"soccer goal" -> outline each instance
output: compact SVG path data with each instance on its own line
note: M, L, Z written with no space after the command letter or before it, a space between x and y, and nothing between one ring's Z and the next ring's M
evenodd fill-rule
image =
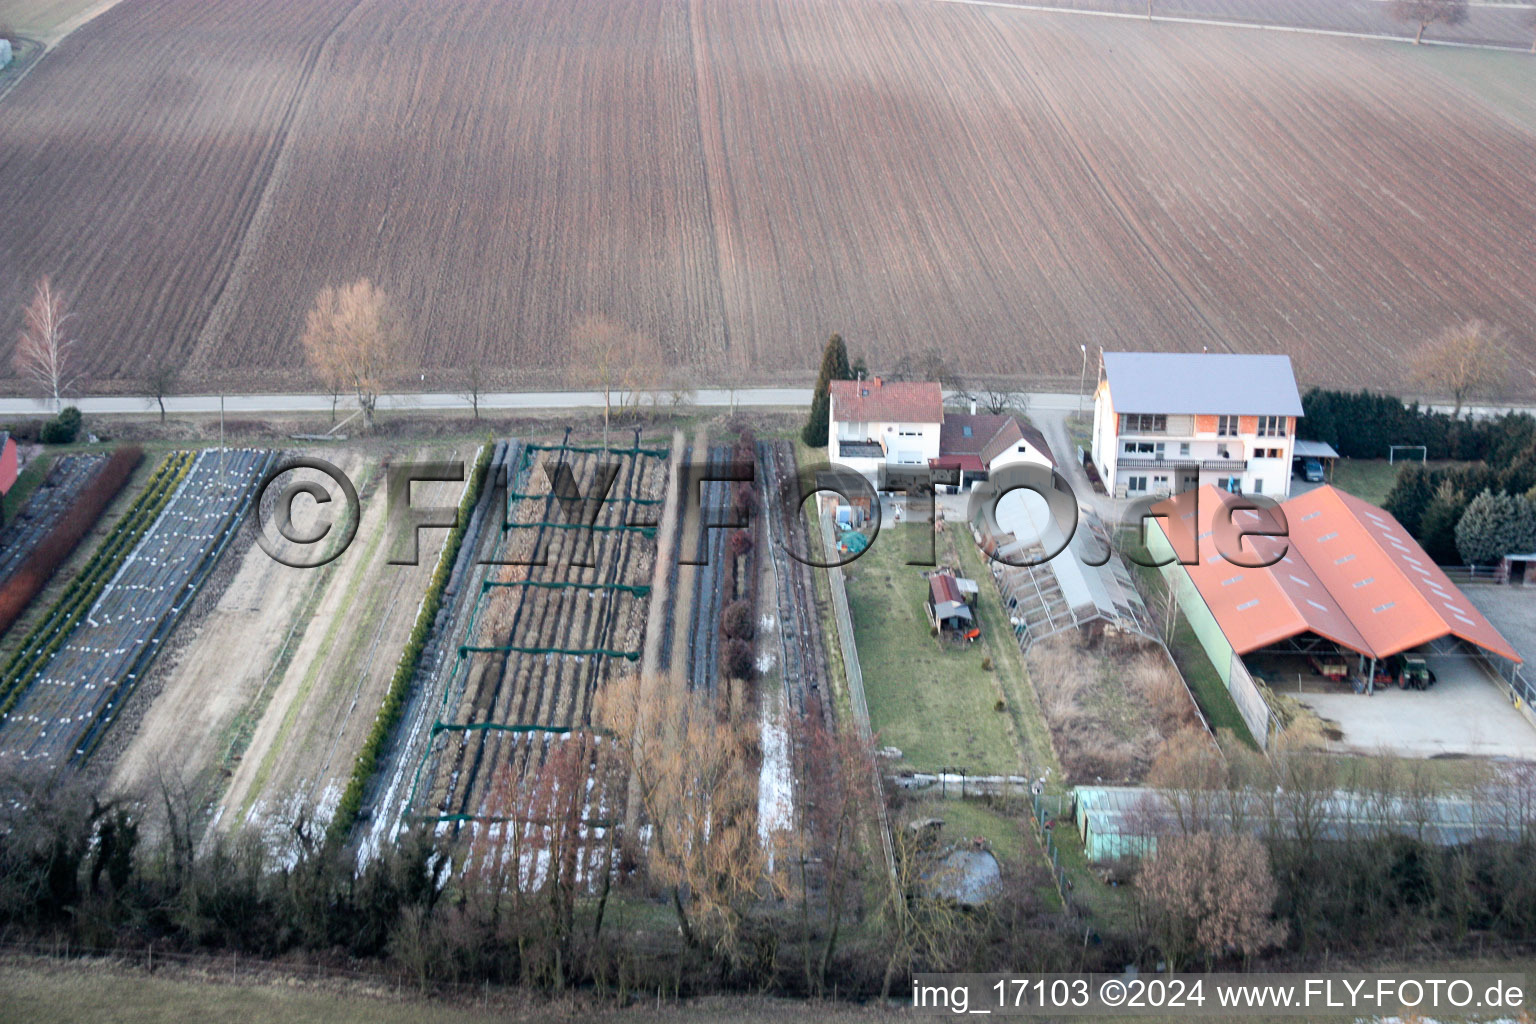
M1389 445L1389 464L1395 464L1396 458L1396 454L1399 450L1410 452L1417 451L1420 455L1420 462L1427 462L1427 446L1423 445Z

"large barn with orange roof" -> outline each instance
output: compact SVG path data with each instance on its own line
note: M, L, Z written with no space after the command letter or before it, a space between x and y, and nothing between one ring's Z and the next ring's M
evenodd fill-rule
M1170 498L1156 506L1145 530L1149 551L1157 560L1178 559L1163 566L1163 573L1177 594L1186 618L1235 698L1240 698L1247 672L1242 659L1258 654L1355 654L1358 675L1373 680L1377 665L1399 655L1460 651L1478 656L1508 682L1522 661L1521 655L1433 561L1390 513L1335 488L1324 485L1261 512L1246 497L1209 486ZM1250 728L1264 729L1266 713L1242 707Z
M1187 549L1189 521L1198 514L1198 561L1183 567L1235 652L1246 655L1309 632L1368 658L1382 659L1452 636L1517 663L1521 657L1388 512L1328 485L1280 503L1283 522L1247 508L1231 509L1234 504L1246 505L1242 497L1209 486L1159 504L1159 530L1174 550ZM1221 546L1217 534L1224 518L1240 530L1282 528L1284 536L1255 535ZM1229 554L1243 561L1274 563L1257 569L1236 564Z

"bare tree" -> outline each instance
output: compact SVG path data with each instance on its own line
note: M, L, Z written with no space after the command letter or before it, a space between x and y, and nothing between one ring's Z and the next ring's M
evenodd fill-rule
M50 277L44 276L37 282L31 299L23 308L23 325L13 357L15 368L39 387L52 399L56 410L61 407L61 397L75 382L73 352L75 342L67 336L67 324L75 315L69 312L65 296L51 285Z
M873 786L874 751L852 729L840 732L828 727L818 700L809 698L805 713L795 721L800 734L798 746L804 750L804 784L808 798L803 801L803 825L793 832L785 854L798 877L805 977L808 990L824 994L847 914L857 903L867 877L869 861L862 851L867 829L874 820L875 801L881 798ZM821 936L819 952L812 939L813 931ZM812 928L813 916L818 918L819 928ZM819 880L820 899L814 894Z
M722 721L713 707L667 676L635 675L612 683L598 695L594 718L615 735L618 758L629 772L636 808L650 828L646 861L652 880L669 892L684 941L691 947L712 953L726 963L734 962L740 951L741 930L749 907L778 886L756 828L757 773L747 770L755 743L754 731L749 724Z
M386 294L365 277L340 288L324 287L308 315L302 343L312 369L333 391L333 396L343 388L354 392L367 423L371 428L378 397L399 367L401 338Z
M994 384L978 388L974 393L973 397L984 411L994 414L1008 414L1021 415L1027 412L1027 399L1023 393L1011 391Z
M1452 416L1458 416L1468 398L1496 397L1507 382L1510 365L1501 330L1479 320L1473 320L1449 330L1421 346L1413 355L1411 364L1414 381L1434 393L1452 395L1455 405Z
M1285 926L1270 919L1278 889L1270 867L1267 850L1256 838L1245 834L1220 835L1209 832L1161 837L1155 856L1142 864L1137 880L1146 925L1174 971L1193 954L1203 953L1208 965L1216 958L1235 952L1248 957L1284 940Z
M173 362L163 361L154 365L146 375L143 383L144 393L149 400L158 404L161 422L166 420L165 398L174 392L180 373L180 368Z
M667 399L674 415L680 415L687 409L693 406L697 398L697 394L692 382L690 376L679 370L674 370L667 376Z
M1427 28L1433 24L1456 26L1465 23L1468 18L1468 0L1391 0L1389 11L1392 17L1405 23L1418 25L1414 42L1419 45Z
M920 962L935 970L951 970L959 947L972 925L969 915L957 904L937 893L934 882L945 874L925 832L908 827L895 830L893 840L896 875L894 884L888 887L888 897L884 910L885 940L890 946L882 982L882 999L888 998L895 978L903 973L910 973Z
M604 317L586 317L572 331L571 344L567 351L567 373L574 384L592 386L604 395L604 420L603 443L607 447L614 392L624 392L630 401L635 400L635 391L647 383L654 383L662 368L660 351L654 340L632 331L615 321Z
M484 369L480 364L474 363L469 366L466 377L464 390L459 394L471 402L475 421L480 418L479 409L479 403L486 384L486 377Z

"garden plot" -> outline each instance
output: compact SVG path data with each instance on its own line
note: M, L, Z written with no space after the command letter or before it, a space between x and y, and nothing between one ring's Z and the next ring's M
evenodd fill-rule
M1071 631L1042 640L1029 649L1025 658L1068 781L1076 783L1140 781L1165 741L1183 729L1202 726L1200 715L1186 684L1164 649L1142 638L1106 630L1099 636Z
M317 570L277 569L280 578L300 577L302 608L286 610L298 617L286 632L281 622L262 617L268 638L249 672L250 703L227 735L231 779L218 813L221 827L251 826L263 831L283 831L299 812L311 814L319 825L328 823L349 780L356 759L379 712L449 532L443 528L419 531L416 565L389 564L395 549L388 518L384 472L373 459L354 458L350 463L364 495L357 537L337 560ZM466 482L448 481L415 484L411 498L416 508L458 506ZM393 453L393 458L417 462L461 458L467 469L474 464L475 448L449 451L422 449ZM229 609L231 628L244 618L238 607ZM217 659L217 645L202 648L201 658ZM266 560L265 554L255 549L248 558Z
M38 489L32 494L16 517L0 531L0 584L10 577L65 513L79 493L106 462L105 454L63 456L55 460Z
M46 620L41 633L30 639L6 673L7 700L15 700L0 726L0 759L55 764L88 754L158 650L239 525L256 484L272 460L272 452L253 450L205 450L193 456L184 453L167 461L181 477L170 497L88 606L76 607L57 621ZM93 572L111 565L92 560L71 587L94 587ZM60 607L68 608L68 592Z
M477 844L509 841L506 830L486 831L510 804L548 787L557 755L591 723L592 700L603 683L635 670L640 659L656 557L656 530L666 485L667 451L637 448L608 451L527 445L512 467L508 518L498 556L503 563L482 582L463 636L447 656L454 660L441 702L423 710L434 717L432 743L417 771L408 817L432 819L451 827L467 825ZM591 520L591 504L573 520L552 493L551 481L566 466L584 495L590 495L601 463L617 463L617 475ZM602 803L601 787L588 783L591 800ZM574 528L581 520L593 523L591 532ZM583 812L592 821L602 816L590 808Z

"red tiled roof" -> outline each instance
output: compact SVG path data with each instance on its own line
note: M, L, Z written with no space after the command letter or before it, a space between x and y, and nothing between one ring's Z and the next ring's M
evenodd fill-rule
M940 423L944 420L942 388L937 382L882 382L878 380L832 381L829 387L831 399L831 417L834 422Z
M1001 454L1018 443L1023 442L1041 452L1054 466L1055 460L1042 434L1033 427L1023 423L1015 416L1004 414L986 414L950 413L945 416L940 436L940 456L977 454L982 462L988 465ZM966 427L970 427L970 435L966 434Z
M1284 556L1273 565L1258 569L1240 567L1219 554L1214 533L1217 517L1239 497L1210 486L1162 502L1155 511L1170 516L1165 535L1187 539L1192 501L1198 501L1198 563L1185 568L1234 650L1243 655L1309 631L1367 656L1387 657L1451 635L1512 660L1521 660L1509 643L1465 597L1389 513L1327 485L1282 503L1286 537L1248 537L1243 542L1244 552L1269 557L1284 549ZM1253 511L1233 511L1230 518L1237 527L1256 525L1261 515Z

